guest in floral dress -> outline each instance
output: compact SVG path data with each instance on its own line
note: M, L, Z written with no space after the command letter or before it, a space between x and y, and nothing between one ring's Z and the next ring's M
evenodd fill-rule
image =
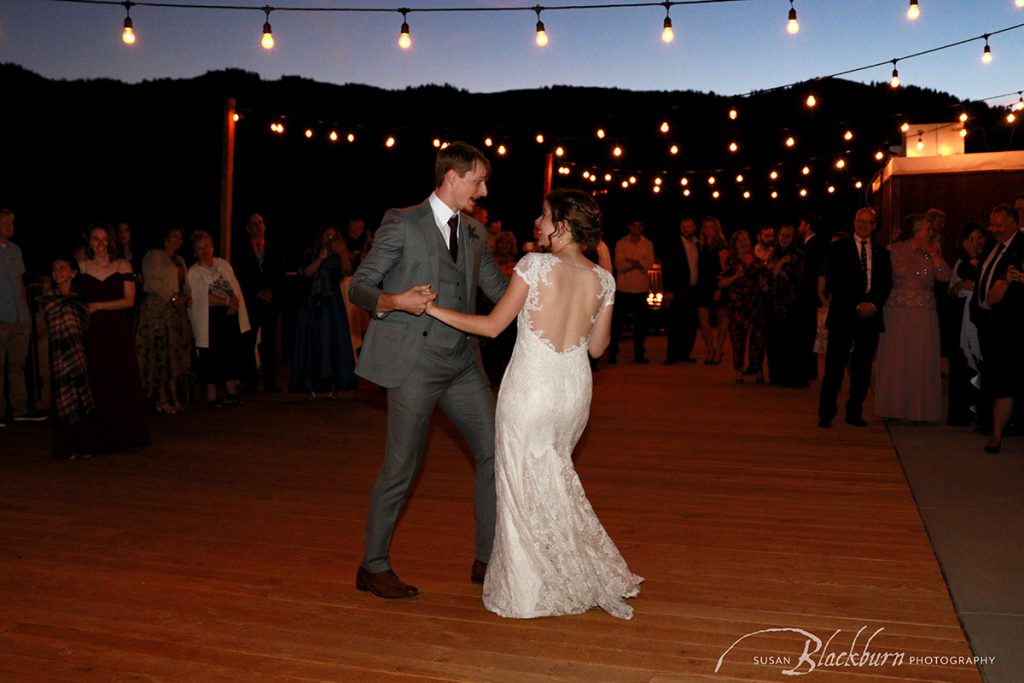
M719 281L719 287L728 290L727 311L734 369L736 373L736 383L744 383L744 374L756 374L757 383L764 384L763 364L765 349L765 297L767 289L767 268L764 262L754 256L751 237L746 230L738 230L730 239L730 253ZM749 357L749 365L744 369L744 355Z

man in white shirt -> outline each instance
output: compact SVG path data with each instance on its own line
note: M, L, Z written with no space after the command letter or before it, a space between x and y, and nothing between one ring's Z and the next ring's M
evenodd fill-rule
M634 353L634 361L639 364L648 364L645 352L645 345L647 318L647 297L650 290L648 271L654 265L654 248L652 242L643 236L644 225L639 221L634 221L629 224L629 234L616 242L614 260L617 272L615 305L613 310L612 335L608 353L608 364L616 364L619 350L619 342L626 319L631 317L633 321Z

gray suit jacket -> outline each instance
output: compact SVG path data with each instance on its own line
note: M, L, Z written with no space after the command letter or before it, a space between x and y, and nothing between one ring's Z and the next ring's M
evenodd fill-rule
M356 374L384 387L397 387L413 368L427 340L432 326L444 324L428 315L415 316L401 311L390 312L378 319L375 314L379 297L384 292L399 293L415 285L430 283L436 291L439 286L439 258L451 258L439 248L438 231L429 202L425 200L414 207L388 210L374 238L373 245L354 274L350 291L351 302L371 312L372 319L359 356ZM466 250L468 312L475 313L477 286L496 304L508 284L487 248L486 232L481 223L463 213L460 249Z

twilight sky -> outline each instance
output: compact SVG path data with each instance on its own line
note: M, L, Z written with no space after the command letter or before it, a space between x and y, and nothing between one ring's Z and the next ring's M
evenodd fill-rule
M263 12L133 7L132 15L138 40L132 47L120 42L123 7L34 0L4 0L0 5L0 61L16 63L48 77L69 79L105 77L131 82L162 77L189 77L229 66L255 72L268 79L293 74L325 82L364 83L389 89L443 82L477 93L557 85L605 86L639 90L696 90L738 95L879 62L1024 23L1024 11L1011 0L920 0L921 17L913 22L906 18L908 0L794 0L802 29L796 36L786 33L787 0L758 0L672 7L676 40L667 46L659 38L665 10L661 7L545 11L542 16L551 42L543 49L534 44L536 15L532 12L409 13L413 47L406 51L396 47L401 18L399 13L345 13L274 12L270 17L277 46L269 52L259 47ZM964 99L980 99L1024 89L1024 27L991 37L993 63L981 63L982 40L898 63L902 82L948 91ZM499 0L405 0L395 3L360 0L279 0L280 7L522 7L530 3ZM891 64L846 77L867 82L889 80ZM260 0L222 0L223 4L259 5ZM601 4L601 0L567 0L556 4ZM1016 100L1016 94L991 103L1006 104Z

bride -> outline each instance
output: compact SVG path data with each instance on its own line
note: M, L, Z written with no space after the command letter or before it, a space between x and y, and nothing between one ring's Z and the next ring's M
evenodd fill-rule
M483 597L486 608L504 617L526 618L581 613L597 605L615 617L630 620L634 610L623 601L638 594L642 578L632 573L590 506L572 462L572 453L588 421L593 381L586 353L598 358L608 345L615 286L613 275L589 261L580 251L584 246L597 244L601 238L601 214L590 194L577 190L561 189L549 193L537 222L541 243L549 253L529 253L517 264L505 295L488 316L469 315L430 304L426 313L465 332L495 337L518 315L518 333L514 351L501 385L497 401L495 465L497 496L496 539L485 579Z

